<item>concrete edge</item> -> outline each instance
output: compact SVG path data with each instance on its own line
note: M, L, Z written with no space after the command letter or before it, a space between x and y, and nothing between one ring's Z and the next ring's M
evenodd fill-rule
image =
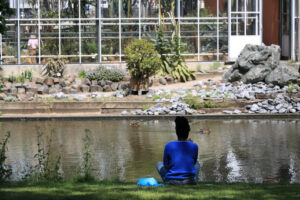
M160 115L156 116L136 115L128 115L124 116L116 115L93 115L79 116L81 115L75 116L69 116L26 116L20 117L16 116L6 117L0 117L0 122L13 121L51 121L62 120L66 121L75 120L174 120L175 117L180 115ZM280 119L300 119L300 114L250 114L252 115L244 114L231 115L217 114L209 115L208 113L203 115L183 115L187 118L190 119L209 120L207 119L215 120L213 119L220 120L224 120L253 119L263 119L267 120Z

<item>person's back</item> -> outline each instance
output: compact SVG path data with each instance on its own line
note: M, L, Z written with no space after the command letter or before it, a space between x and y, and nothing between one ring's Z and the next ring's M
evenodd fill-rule
M167 184L195 184L198 180L198 176L200 168L200 164L197 162L198 152L198 148L197 144L196 144L191 141L187 140L189 134L190 128L187 119L183 117L176 117L175 121L176 125L176 132L178 139L177 141L173 141L166 144L164 152L163 162L159 162L157 165L157 169L163 180Z
M196 172L195 171L194 165L195 165L197 161L198 151L198 146L194 143L190 141L174 141L167 144L166 143L164 154L164 165L167 170L168 168L168 171L165 176L166 178L171 179L183 179L187 178L194 177Z

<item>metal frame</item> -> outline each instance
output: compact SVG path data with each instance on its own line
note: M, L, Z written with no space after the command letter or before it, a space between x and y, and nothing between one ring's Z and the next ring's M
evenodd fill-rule
M98 16L88 18L88 20L81 18L81 9L80 0L79 1L79 14L78 18L61 18L62 4L62 0L58 0L58 18L41 18L41 5L40 0L37 1L37 10L38 18L29 18L23 19L20 15L20 0L17 0L17 17L13 19L8 19L8 26L14 26L15 22L17 25L17 65L22 63L22 58L27 58L33 56L21 56L21 43L20 26L36 26L38 23L38 33L37 31L39 45L38 54L38 63L41 64L43 58L47 58L61 56L70 58L75 57L79 57L79 63L82 63L82 58L95 56L95 54L91 55L86 55L82 54L82 39L93 38L98 40L97 45L98 50L95 52L98 58L98 63L102 63L103 57L118 56L119 58L119 63L123 61L122 39L127 38L122 31L122 25L137 25L138 29L138 38L143 38L142 29L142 25L157 25L161 22L160 15L157 17L142 17L142 4L141 0L138 1L138 17L132 17L128 23L128 18L122 17L121 10L122 12L122 0L119 0L118 7L118 17L110 18L106 18L102 17L102 9L101 0L94 0L99 5L96 7ZM220 51L220 39L222 36L220 33L220 27L228 26L224 22L229 19L231 15L228 12L228 17L220 17L219 0L215 0L217 4L216 13L216 17L200 17L200 8L201 0L197 0L197 17L181 17L181 3L185 0L176 0L178 5L176 9L178 14L176 18L179 23L179 29L181 32L181 27L185 25L195 25L196 29L192 31L198 34L196 35L182 36L182 38L197 38L196 50L192 53L183 53L184 56L193 56L197 61L201 61L201 56L212 55L216 56L216 61L220 61L220 55L224 55ZM78 36L79 46L79 50L78 54L66 55L62 55L62 39L69 39L77 37L68 37L63 34L63 26L68 25L74 25L74 22L78 22L79 30ZM53 32L53 39L58 39L58 55L42 55L41 47L43 44L41 39L48 39L41 31L43 26L53 26L58 27L58 34ZM110 38L119 39L119 55L102 54L102 42L106 39L112 39ZM201 49L201 38L216 38L216 48L214 52L203 52ZM114 25L119 26L118 37L108 36L103 36L102 26L105 22L105 25ZM82 27L86 25L97 26L97 32L95 33L95 37L83 36ZM212 34L207 34L203 31L201 31L201 25L216 25L216 32ZM14 58L14 56L5 56L2 58ZM170 20L169 18L165 18L166 22ZM36 24L26 24L31 22ZM229 0L228 5L232 2ZM165 23L168 25L171 23Z

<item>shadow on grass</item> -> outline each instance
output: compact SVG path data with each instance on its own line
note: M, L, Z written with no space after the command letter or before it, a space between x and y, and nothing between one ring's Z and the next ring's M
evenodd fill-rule
M15 200L20 199L24 200L29 199L36 199L40 200L47 199L87 199L91 200L96 199L177 199L215 199L213 200L227 199L300 199L300 184L257 184L235 183L231 184L223 183L203 183L193 186L173 186L151 187L140 187L133 183L129 183L110 181L106 181L98 183L74 183L70 182L46 184L12 183L4 185L0 185L0 198L4 200L14 199Z

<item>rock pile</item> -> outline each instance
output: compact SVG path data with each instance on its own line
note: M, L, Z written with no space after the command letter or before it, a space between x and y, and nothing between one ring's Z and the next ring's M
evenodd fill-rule
M272 113L296 113L296 112L300 113L300 98L291 98L287 96L282 95L278 95L275 99L269 99L265 101L255 104L246 106L246 110L247 109L249 113L257 113L261 114Z
M291 82L296 83L300 81L300 77L297 71L291 67L283 65L279 63L280 59L280 47L276 45L266 46L252 45L248 44L242 51L234 65L223 75L223 79L230 82L241 81L244 83L249 83L266 82L267 84L271 83L275 85L283 86L288 84Z
M143 111L144 110L137 110L133 112L133 114L138 115L178 115L188 115L195 114L197 111L190 108L188 104L180 102L173 102L172 105L165 107L160 103L157 104L152 108L147 109Z
M100 81L90 81L86 78L78 79L80 78L67 78L69 79L53 78L48 77L46 78L35 78L34 82L30 82L22 84L23 83L14 83L6 82L3 88L3 92L8 96L13 96L15 97L24 96L29 98L34 96L36 94L40 95L57 94L61 93L68 94L89 93L107 91L105 92L118 91L116 90L129 91L129 82L122 82Z

